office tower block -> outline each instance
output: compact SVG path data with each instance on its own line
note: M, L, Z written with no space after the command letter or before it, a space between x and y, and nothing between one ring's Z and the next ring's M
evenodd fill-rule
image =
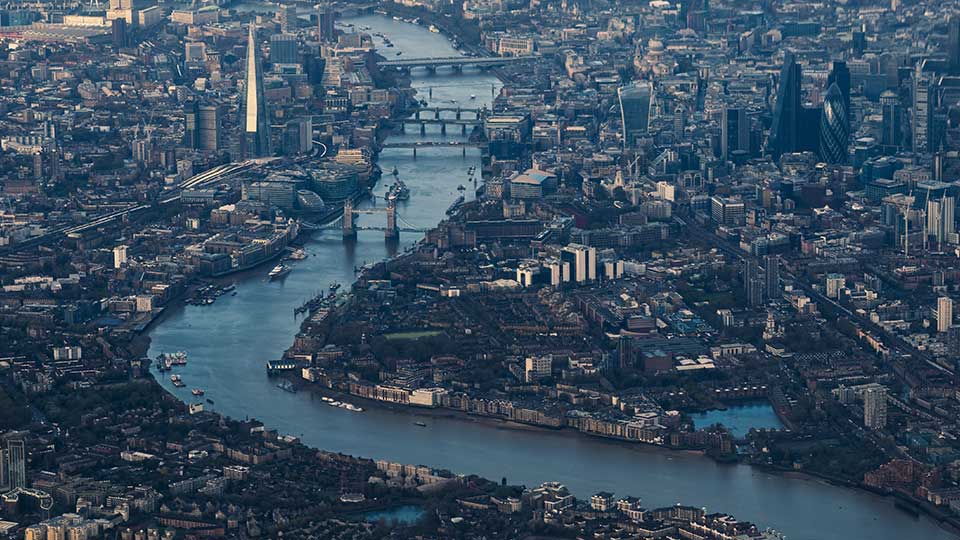
M621 117L623 144L625 148L633 147L639 137L648 134L651 107L653 100L653 92L651 82L641 81L628 86L618 88L618 95Z
M678 16L680 23L686 27L696 31L702 31L705 27L708 20L709 4L708 0L683 0L679 2L679 9Z
M263 91L262 67L259 58L259 52L255 39L255 27L250 24L248 36L246 64L246 71L244 80L240 143L240 155L241 159L264 157L272 155L268 119L268 113Z
M270 61L275 64L299 64L298 41L296 35L286 34L273 34L270 39Z
M750 152L750 148L751 138L749 120L745 109L738 107L728 107L723 110L721 133L721 157L725 160L731 159L731 155L737 152Z
M913 139L912 143L914 152L923 153L931 150L930 143L932 111L930 100L930 90L931 82L930 75L924 72L922 68L922 62L918 62L913 72L912 81L913 106L911 112L911 123Z
M199 147L199 104L195 101L191 101L184 106L184 135L182 143L186 147L195 149Z
M284 134L284 152L288 155L292 155L310 152L313 148L312 137L312 119L308 117L291 120L286 123Z
M321 5L318 11L318 38L321 43L326 42L331 42L335 41L335 26L336 14L334 10L327 6Z
M111 21L112 43L114 49L119 49L128 46L127 27L127 21L123 18L116 18Z
M927 237L933 236L937 243L936 250L942 250L944 242L947 242L952 234L956 232L955 225L955 217L956 203L954 197L948 197L945 192L940 198L927 201L926 214L926 231Z
M939 297L937 304L937 332L947 332L953 324L953 302L951 298L947 297Z
M847 159L849 136L849 126L848 115L841 90L837 84L833 83L829 88L825 97L819 125L820 133L819 137L820 155L821 159L827 163L834 164L844 163Z
M800 145L799 138L799 128L801 117L801 84L802 72L792 53L786 53L780 76L777 98L773 113L773 119L770 133L769 150L771 155L776 158L783 154L797 151Z
M569 264L571 275L570 281L581 282L596 280L596 248L576 244L569 244L562 249L561 254L561 262Z
M941 199L941 220L938 232L939 238L944 241L948 240L950 236L956 232L955 220L956 206L956 198L944 195Z
M276 19L280 26L281 32L286 33L297 30L297 21L296 6L281 4L276 13Z
M887 416L887 393L885 388L871 388L864 391L863 395L864 407L864 425L869 428L874 429L881 429L886 426Z
M198 145L196 148L207 151L217 151L221 147L220 143L221 107L216 104L207 104L199 106L197 119Z
M867 43L866 34L862 29L858 30L854 30L852 33L851 47L855 56L862 56L866 48Z
M851 112L850 103L851 81L851 75L845 61L834 61L832 67L831 71L828 76L826 87L829 89L832 85L836 84L840 91L843 97L843 102L848 115L848 121Z
M882 124L881 143L886 146L899 147L902 143L903 139L902 110L899 96L894 92L887 90L880 95L880 101L882 113Z
M184 132L183 145L195 149L210 151L216 151L220 149L220 130L221 116L219 104L201 104L197 102L189 102L184 109Z
M315 53L309 53L304 58L304 70L307 76L308 82L313 85L317 85L322 84L326 60Z
M732 225L742 225L745 218L745 204L742 199L734 197L724 197L716 195L710 198L712 220L719 225L729 226Z

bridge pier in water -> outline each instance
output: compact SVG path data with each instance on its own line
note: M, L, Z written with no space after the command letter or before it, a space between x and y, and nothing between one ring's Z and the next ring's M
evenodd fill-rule
M344 239L356 239L357 234L353 222L354 217L353 210L353 203L351 199L347 199L344 203L342 229L342 235Z
M387 225L384 234L386 240L394 240L399 238L399 229L397 225L397 213L395 201L390 201L386 211Z

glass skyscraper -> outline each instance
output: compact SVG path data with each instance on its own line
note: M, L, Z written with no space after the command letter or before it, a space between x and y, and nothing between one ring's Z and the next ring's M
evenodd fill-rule
M820 123L820 155L822 160L831 164L838 164L846 161L849 136L849 120L842 92L837 84L833 83L829 87L824 100Z
M272 156L267 110L263 92L263 80L257 45L255 39L255 31L254 26L250 25L248 38L244 92L244 99L242 109L240 150L242 159Z
M799 133L801 110L801 80L802 74L800 65L796 62L792 53L786 53L780 77L777 99L774 110L773 119L768 146L771 155L776 158L785 153L795 152L800 148Z
M273 34L270 39L270 61L276 64L299 64L299 58L298 41L296 35L286 34Z
M646 81L640 81L632 85L619 88L618 95L621 115L623 142L625 147L633 147L638 137L644 135L648 132L653 91L650 83Z

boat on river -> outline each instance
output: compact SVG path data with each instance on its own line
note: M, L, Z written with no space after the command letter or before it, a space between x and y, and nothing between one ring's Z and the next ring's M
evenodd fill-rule
M282 263L280 263L271 270L268 274L268 279L273 280L278 279L286 275L291 271L290 267Z

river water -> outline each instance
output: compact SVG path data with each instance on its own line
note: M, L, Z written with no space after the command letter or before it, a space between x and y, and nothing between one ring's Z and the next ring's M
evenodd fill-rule
M725 409L711 410L691 415L696 428L701 429L718 424L723 425L734 437L745 437L751 429L780 429L784 427L770 404L764 401L730 406Z
M788 478L740 465L719 465L701 456L586 437L567 432L549 432L505 429L493 423L452 418L416 416L415 411L374 409L360 414L328 406L304 392L294 394L283 391L265 376L264 362L278 358L291 343L299 327L292 309L334 281L348 285L354 278L354 267L393 255L418 240L419 235L403 233L398 247L386 247L381 232L361 231L355 245L344 244L338 231L322 231L305 243L309 258L293 264L295 269L282 281L266 282L267 266L235 277L238 295L221 297L214 305L172 308L151 330L151 357L163 351L186 350L190 364L179 369L187 388L175 389L166 377L158 377L167 390L191 402L190 388L203 387L215 410L236 419L254 417L280 432L300 436L305 443L326 450L479 474L496 481L505 476L509 482L531 486L549 480L564 482L580 498L602 490L641 497L648 508L683 503L728 513L783 532L791 539L820 540L936 540L954 538L926 518L916 519L894 508L891 501L868 493L832 486L820 481ZM481 164L477 150L439 149L420 150L415 160L410 150L386 150L379 159L387 181L394 165L412 192L410 200L400 205L402 219L414 227L429 227L442 219L445 209L458 197L457 185L466 183L467 168ZM494 77L479 72L414 74L413 84L432 105L489 105L492 89L500 86ZM421 27L374 15L347 21L386 35L396 46L382 49L385 56L422 57L458 54L445 38ZM364 214L359 221L373 224L382 216ZM421 137L416 131L390 141ZM428 140L442 137L433 130L426 135ZM421 420L428 425L421 427L412 423ZM461 137L452 129L449 138Z

